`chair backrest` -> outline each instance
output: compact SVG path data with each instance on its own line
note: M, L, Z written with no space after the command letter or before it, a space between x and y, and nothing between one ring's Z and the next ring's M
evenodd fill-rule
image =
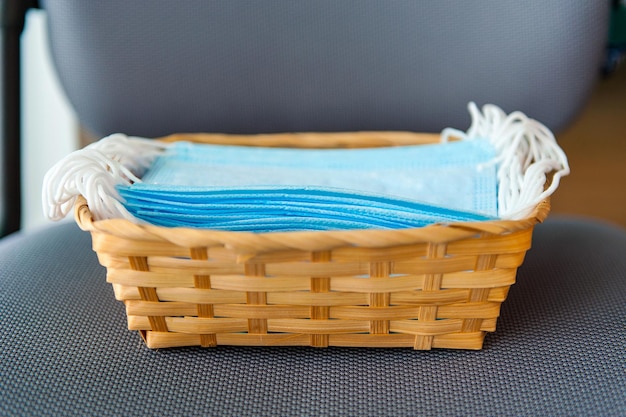
M62 84L83 125L99 135L117 132L147 136L193 131L254 133L259 132L385 130L437 131L447 126L466 128L470 124L466 106L469 101L498 104L506 111L521 110L559 131L578 113L597 79L606 41L610 2L598 0L509 0L470 2L463 0L418 1L414 0L318 0L304 1L282 0L106 0L45 0L41 3L48 11L51 48Z

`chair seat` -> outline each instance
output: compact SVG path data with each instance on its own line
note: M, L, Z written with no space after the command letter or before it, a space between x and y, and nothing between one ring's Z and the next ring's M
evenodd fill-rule
M5 415L329 415L626 415L626 340L623 333L626 316L626 231L594 221L555 217L535 229L533 245L503 306L496 333L488 334L482 351L435 350L426 352L405 349L217 347L212 349L192 348L148 350L136 333L127 330L123 304L117 302L91 247L90 236L71 222L13 235L0 242L0 414Z

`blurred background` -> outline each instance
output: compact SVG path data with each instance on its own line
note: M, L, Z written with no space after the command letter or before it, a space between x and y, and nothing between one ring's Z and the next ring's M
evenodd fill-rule
M626 82L626 65L623 61L626 50L626 0L616 3L611 32L607 37L608 54L603 74L599 73L597 86L588 104L571 127L563 132L556 132L560 144L568 156L573 173L565 178L552 200L553 214L563 214L592 217L626 227ZM23 227L27 229L37 227L48 222L43 216L40 201L42 179L46 171L61 158L80 146L82 134L72 110L60 88L50 61L45 30L45 12L33 9L28 15L22 39L23 125L23 183L25 187L23 206Z
M565 178L561 186L552 199L552 212L598 217L626 227L626 66L620 65L615 72L600 80L589 103L575 123L565 131L557 135L560 145L567 154L572 173Z

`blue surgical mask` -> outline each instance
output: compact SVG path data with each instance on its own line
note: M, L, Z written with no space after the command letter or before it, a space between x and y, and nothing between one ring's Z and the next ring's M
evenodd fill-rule
M138 183L128 187L121 187L119 191L129 212L138 218L155 225L196 227L222 230L271 231L352 229L374 228L393 229L423 226L438 222L477 221L494 219L489 216L438 207L405 199L394 198L352 190L342 190L326 187L304 187L264 186L242 187L183 187Z
M553 134L543 125L519 112L507 114L495 105L485 105L481 110L473 103L468 104L473 123L467 132L446 128L441 135L442 142L438 144L367 149L304 150L170 143L114 134L68 155L50 169L44 179L42 198L45 215L58 221L71 211L77 196L84 196L95 220L121 218L134 222L149 222L160 225L258 231L338 229L371 227L390 228L416 227L437 222L470 221L493 219L520 220L532 215L537 205L555 191L561 178L569 173L569 165ZM545 189L546 175L553 171L550 185ZM451 136L463 139L448 143Z
M436 144L383 148L339 150L264 148L177 143L158 159L142 179L144 183L187 187L202 186L234 187L239 186L312 186L364 191L394 197L398 197L454 209L497 216L497 186L494 167L480 167L495 158L495 151L488 142L477 140L462 141Z
M497 187L494 166L480 167L495 158L494 149L484 141L460 141L440 144L384 148L340 150L315 150L263 148L176 143L159 157L143 178L143 182L119 189L128 211L136 217L160 226L183 226L230 230L265 231L419 227L436 222L477 221L495 218L497 211Z

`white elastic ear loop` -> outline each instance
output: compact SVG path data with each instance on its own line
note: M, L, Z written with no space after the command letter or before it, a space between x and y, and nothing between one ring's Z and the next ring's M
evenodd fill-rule
M442 141L446 141L452 136L468 139L478 139L489 140L496 150L497 157L491 162L498 165L497 173L498 185L498 210L500 218L516 220L529 216L536 205L556 190L562 177L568 175L570 171L566 155L558 145L552 132L544 125L520 112L514 112L508 115L501 108L490 104L483 106L482 113L474 103L470 102L468 108L473 122L465 135L453 129L445 129L442 133ZM550 172L554 172L550 186L544 190L546 175Z
M469 138L466 132L457 129L451 128L446 128L442 130L440 137L440 142L443 143L447 143L449 142L451 138L455 138L465 140L469 140L472 138Z
M141 181L139 177L151 165L153 161L168 145L143 138L129 138L125 135L115 134L70 154L55 164L44 176L42 191L42 200L44 215L52 220L61 220L72 210L76 198L80 195L84 196L96 220L111 218L122 218L137 221L121 204L122 199L116 189L116 185L128 185Z

